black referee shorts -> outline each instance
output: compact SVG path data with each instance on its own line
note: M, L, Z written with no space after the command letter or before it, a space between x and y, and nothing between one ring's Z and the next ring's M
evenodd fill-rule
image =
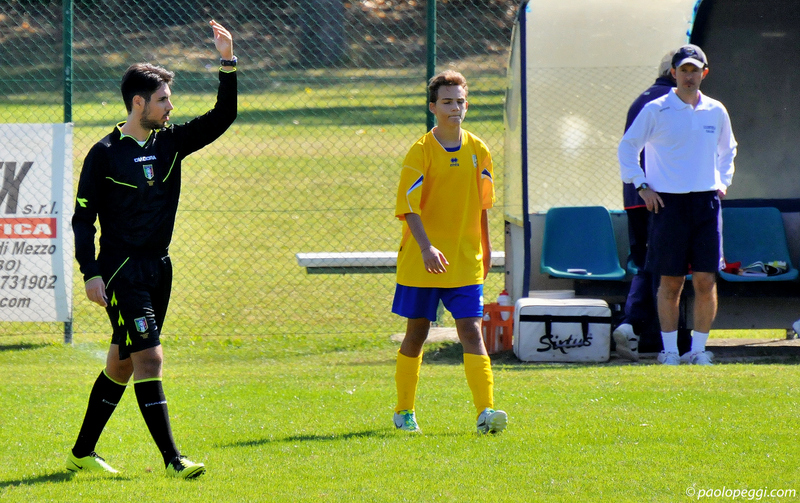
M169 302L172 282L172 265L169 257L155 258L144 258L124 257L106 258L101 256L99 260L105 284L108 303L106 310L112 326L112 344L118 344L120 360L125 360L133 353L160 345L160 335Z
M717 273L722 267L722 226L720 199L715 191L680 194L659 193L665 205L657 213L653 213L646 257L646 270L660 276L683 276L691 272L702 272Z

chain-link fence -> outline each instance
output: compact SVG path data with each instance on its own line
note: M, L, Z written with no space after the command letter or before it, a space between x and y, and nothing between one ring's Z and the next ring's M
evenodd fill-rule
M134 0L74 0L70 38L61 2L42 0L3 0L0 15L0 123L47 123L64 121L65 47L72 46L72 97L66 109L74 125L74 186L87 151L127 115L118 92L120 76L131 62L148 61L174 70L172 123L181 123L212 108L216 91L218 60L208 22L214 18L231 30L239 63L239 117L222 138L184 161L182 197L170 252L175 266L173 294L163 333L174 336L251 336L308 333L332 334L348 332L387 334L402 330L403 320L389 313L395 283L393 274L309 275L295 260L298 252L393 251L400 241L400 223L392 216L401 160L414 141L425 133L426 3L421 0L236 0L221 7L209 1L142 2ZM499 202L490 217L495 250L503 249L503 100L508 48L517 5L513 0L443 0L437 4L437 69L454 68L468 76L471 107L465 127L485 140L494 156ZM74 336L109 332L104 311L86 299L76 264L74 296ZM56 323L2 323L0 333L61 333L62 326ZM497 295L503 286L503 274L490 274L486 287L487 299Z

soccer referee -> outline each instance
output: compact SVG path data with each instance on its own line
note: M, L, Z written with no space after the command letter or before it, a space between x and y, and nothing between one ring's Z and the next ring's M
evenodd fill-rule
M76 257L85 281L85 290L90 300L106 308L113 331L105 368L97 378L90 394L85 417L76 442L67 459L67 469L74 472L83 470L118 473L94 452L99 437L120 400L131 377L141 413L162 456L168 475L186 479L196 478L205 473L205 466L181 455L173 439L162 381L163 354L159 339L171 294L172 268L168 253L180 195L182 159L220 137L237 117L237 86L236 63L231 33L216 21L211 21L215 46L221 56L217 102L209 112L182 125L167 125L172 105L170 87L174 74L166 69L146 63L138 63L129 67L122 78L121 93L128 113L127 120L116 125L110 133L92 147L85 159L79 181L73 224ZM101 229L99 254L95 256L96 219Z

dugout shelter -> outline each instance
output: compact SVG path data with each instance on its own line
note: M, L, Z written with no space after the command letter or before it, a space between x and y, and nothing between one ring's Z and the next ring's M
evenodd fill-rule
M506 224L506 287L515 299L528 296L531 291L575 291L576 295L604 298L612 303L623 303L631 276L630 270L623 280L601 280L555 277L540 268L546 215L549 208L565 206L602 206L609 210L621 268L626 268L628 252L627 222L622 203L622 186L616 154L630 103L655 80L659 61L666 52L689 42L702 46L709 59L710 72L700 89L726 104L739 145L734 180L722 208L778 208L782 218L787 252L796 269L800 263L800 122L796 102L800 88L800 3L795 0L660 0L656 3L625 0L522 0L513 32L509 62L505 112L504 209ZM719 279L719 313L714 328L788 328L800 315L800 284L797 280L736 282Z

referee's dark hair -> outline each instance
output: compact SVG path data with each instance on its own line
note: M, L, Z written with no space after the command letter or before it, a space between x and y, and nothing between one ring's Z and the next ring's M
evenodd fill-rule
M143 97L148 103L151 96L155 92L164 84L170 85L174 77L174 73L162 67L153 65L149 63L135 63L126 70L121 82L121 92L126 109L129 114L132 110L132 106L133 98L138 95Z

